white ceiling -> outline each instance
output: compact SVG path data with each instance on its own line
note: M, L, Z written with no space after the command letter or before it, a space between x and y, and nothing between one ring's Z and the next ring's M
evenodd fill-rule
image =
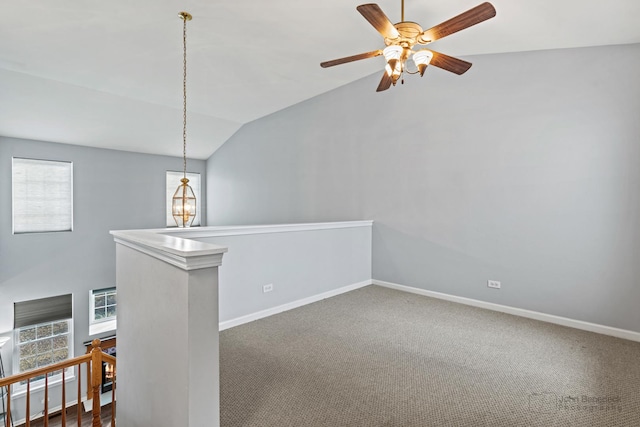
M0 0L2 19L0 23L0 135L177 156L182 156L182 22L176 14L185 9L195 17L188 25L188 157L206 159L243 124L382 70L384 59L375 58L323 70L318 63L384 47L382 38L355 9L363 0L235 0L231 1L189 0L181 2L166 0L107 1L37 0ZM497 11L497 17L432 44L434 49L453 56L640 42L640 0L491 0ZM480 4L481 0L405 0L405 18L428 28ZM393 23L400 20L400 0L377 1ZM594 57L594 66L602 66Z

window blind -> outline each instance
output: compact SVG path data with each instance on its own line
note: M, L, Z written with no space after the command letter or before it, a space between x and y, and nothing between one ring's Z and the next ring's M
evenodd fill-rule
M72 162L66 162L29 159L13 157L12 166L12 195L13 217L13 233L68 231L72 231Z
M183 172L167 171L166 174L166 225L169 227L175 227L176 223L172 215L172 199L176 190L181 183L181 180L184 176ZM201 207L203 201L201 197L201 181L199 173L191 173L187 172L186 176L193 191L196 198L196 216L191 226L199 226L201 223Z
M72 294L57 296L14 303L14 329L37 324L72 318L73 312Z

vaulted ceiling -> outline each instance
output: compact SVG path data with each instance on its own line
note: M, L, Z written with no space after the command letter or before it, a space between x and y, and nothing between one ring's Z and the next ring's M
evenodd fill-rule
M385 61L379 57L322 70L319 62L385 47L382 38L355 9L362 0L244 0L222 1L189 0L178 3L168 0L105 1L39 0L24 1L0 0L3 18L0 23L0 135L159 154L182 156L182 22L176 14L185 9L195 17L188 25L188 157L206 159L242 125L371 74L381 72ZM479 54L631 43L640 43L639 0L491 0L497 11L497 17L433 43L434 50L460 57ZM405 19L429 28L479 4L481 0L405 0ZM392 22L400 21L400 0L377 1ZM615 66L594 59L593 67Z

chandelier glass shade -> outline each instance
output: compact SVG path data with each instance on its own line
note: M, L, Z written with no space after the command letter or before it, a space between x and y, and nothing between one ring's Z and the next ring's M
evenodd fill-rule
M172 215L178 227L190 227L194 220L196 215L196 199L193 190L188 184L189 181L186 177L181 179L182 184L179 185L172 199Z

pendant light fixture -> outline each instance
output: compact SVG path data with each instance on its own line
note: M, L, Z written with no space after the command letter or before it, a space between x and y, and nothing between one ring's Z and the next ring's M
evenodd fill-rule
M183 20L183 177L172 199L172 215L178 227L190 227L196 215L196 199L193 190L188 184L189 181L186 176L186 166L187 162L186 155L187 108L186 106L187 98L186 86L187 72L186 30L187 22L191 20L192 16L188 13L183 11L179 13L179 17Z

